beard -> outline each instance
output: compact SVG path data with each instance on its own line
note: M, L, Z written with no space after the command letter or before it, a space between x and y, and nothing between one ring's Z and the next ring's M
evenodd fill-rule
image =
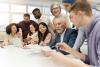
M63 33L63 31L59 29L55 31L58 33L61 34Z

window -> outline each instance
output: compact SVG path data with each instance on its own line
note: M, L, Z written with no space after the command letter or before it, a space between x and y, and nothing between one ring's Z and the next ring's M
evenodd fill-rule
M48 7L43 7L43 13L46 15L51 15L50 8Z
M0 25L4 25L7 24L5 25L9 24L9 13L0 13Z
M13 14L12 17L12 23L17 23L23 20L23 14Z
M0 13L0 31L5 31L6 26L9 24L9 13Z
M4 3L0 3L0 9L1 7L0 12L8 12L9 10L9 4Z
M41 11L41 7L37 6L28 6L28 13L32 13L32 12L35 8L39 8Z
M13 4L12 6L11 4L11 12L16 12L19 13L17 12L21 13L25 13L26 11L26 6L24 5L17 5Z
M0 1L0 9L1 7L0 12L0 31L5 31L6 24L7 25L11 23L17 23L23 20L23 14L25 13L29 13L30 15L30 19L35 21L36 20L33 15L32 12L35 8L39 8L41 11L41 13L42 11L44 15L50 16L51 21L53 17L51 15L50 8L49 7L45 7L37 5L29 5L31 4L26 5L20 4L6 3L1 3Z

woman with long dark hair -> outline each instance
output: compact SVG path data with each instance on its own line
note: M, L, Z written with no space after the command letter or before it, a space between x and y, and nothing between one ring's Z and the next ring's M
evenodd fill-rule
M42 21L39 25L39 29L38 34L39 41L38 44L43 45L44 45L44 46L49 44L52 38L52 36L48 29L48 26L43 22Z

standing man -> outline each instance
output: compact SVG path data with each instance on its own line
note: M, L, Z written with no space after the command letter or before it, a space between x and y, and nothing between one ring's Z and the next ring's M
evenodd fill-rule
M29 30L29 25L32 23L38 24L32 20L30 20L30 15L27 13L25 13L23 17L24 20L18 23L18 26L21 28L23 40L25 40L27 37Z
M35 18L37 23L39 24L40 22L44 22L45 23L49 26L52 27L49 25L52 25L50 19L46 16L42 14L39 8L35 8L32 12L32 14L33 14Z

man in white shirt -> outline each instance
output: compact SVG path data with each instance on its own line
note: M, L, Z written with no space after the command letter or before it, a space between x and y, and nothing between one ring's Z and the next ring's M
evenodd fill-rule
M35 18L37 23L40 24L38 23L43 22L47 24L48 26L50 24L50 20L47 16L42 14L39 8L35 8L32 12L32 14L33 14Z

